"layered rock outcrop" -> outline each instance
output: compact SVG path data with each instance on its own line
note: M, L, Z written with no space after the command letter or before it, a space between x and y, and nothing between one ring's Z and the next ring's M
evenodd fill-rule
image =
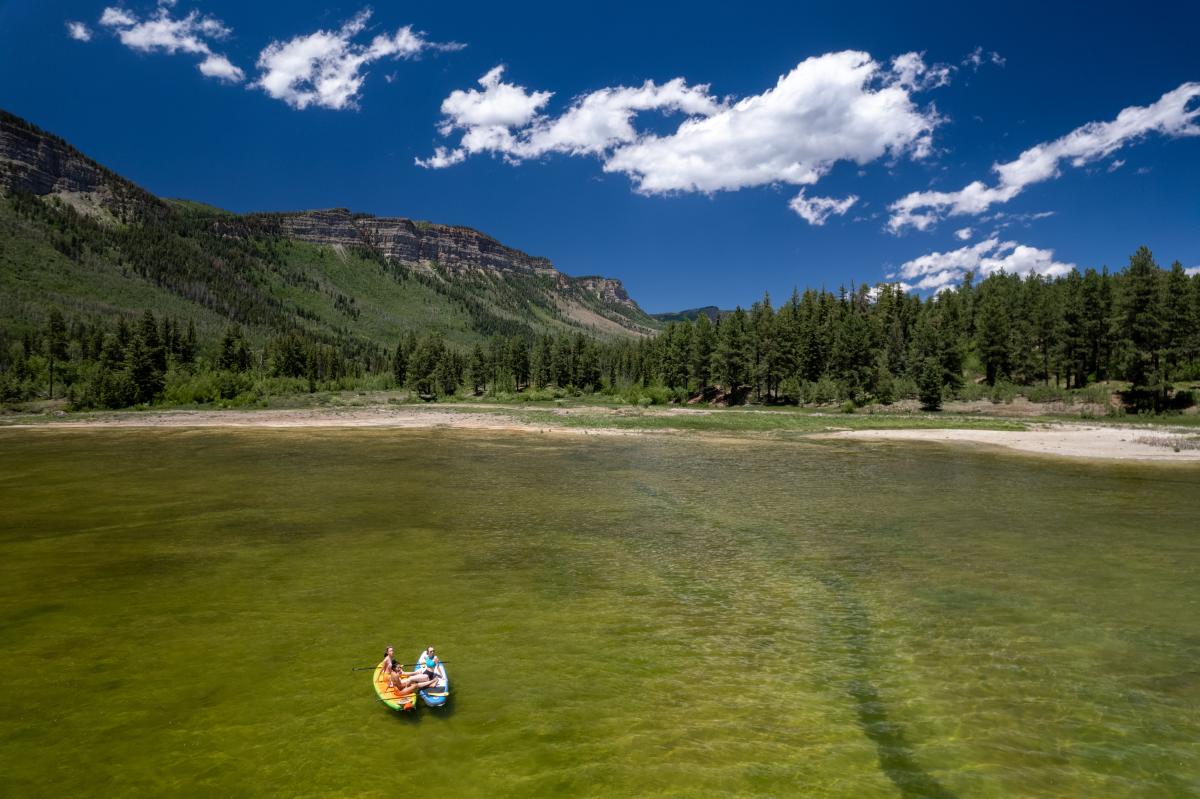
M640 311L619 280L595 276L573 277L559 272L547 258L530 255L502 244L491 237L471 228L352 213L345 208L268 215L278 224L281 234L289 238L317 244L372 248L391 261L428 268L435 265L452 272L475 270L533 275L550 278L558 289L570 292L585 292L605 304Z
M364 214L353 214L345 209L330 209L276 215L281 231L290 238L314 243L369 247L378 251L387 259L409 264L430 265L435 263L451 270L475 269L533 274L554 278L560 274L547 259L533 256L504 245L484 234L469 228L421 222L403 218L376 217Z

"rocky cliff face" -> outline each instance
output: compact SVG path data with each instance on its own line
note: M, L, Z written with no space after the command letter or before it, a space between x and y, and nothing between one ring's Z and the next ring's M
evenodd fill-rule
M123 220L138 209L161 210L162 204L157 198L85 156L65 141L5 111L0 110L0 189L25 191L39 196L56 195L66 200L80 210L89 213L98 213L101 209Z
M585 276L567 278L576 286L593 294L606 303L627 305L633 307L637 307L635 302L629 296L621 281L617 279L594 276Z
M62 192L87 193L105 191L105 175L98 165L83 156L59 138L50 136L6 112L0 112L0 183L6 190L17 189L40 195Z
M436 265L451 272L460 272L473 270L534 275L551 279L559 290L586 293L606 304L640 311L619 280L595 276L573 277L559 272L547 258L533 256L504 245L489 236L470 228L421 222L403 218L376 217L364 214L354 214L346 209L329 209L272 215L283 235L298 240L319 244L372 248L389 260L428 269Z
M387 259L403 263L426 266L437 264L454 271L473 269L533 274L554 278L560 274L547 259L533 256L506 246L486 235L469 228L419 222L402 218L375 217L363 214L352 214L345 208L277 215L281 231L290 238L321 244L340 244L346 246L364 246L377 250Z

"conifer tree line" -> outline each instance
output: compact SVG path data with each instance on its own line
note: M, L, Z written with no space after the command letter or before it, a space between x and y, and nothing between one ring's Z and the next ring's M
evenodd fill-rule
M256 377L295 378L300 382L275 386L279 393L324 387L345 387L369 373L369 363L348 358L342 349L292 332L269 340L263 348L253 348L240 325L230 324L218 340L200 343L193 320L184 323L172 316L157 317L149 309L133 322L123 316L110 325L84 319L66 320L58 308L50 308L44 329L12 340L0 329L0 401L9 403L38 398L65 398L74 409L129 407L166 400L187 403L235 399L252 391ZM179 391L170 396L173 383Z
M693 392L715 385L766 402L890 402L902 396L918 396L928 408L962 391L967 375L978 372L983 382L1079 389L1095 381L1128 380L1127 400L1137 409L1160 411L1189 398L1172 394L1174 382L1200 379L1200 275L1189 276L1178 261L1169 269L1160 268L1147 248L1141 247L1121 273L1090 269L1056 278L995 273L977 284L969 274L962 285L924 300L891 284L834 293L812 290L796 293L777 310L766 296L747 312L740 308L712 322L706 317L670 325L654 339L626 346L619 356L621 371L627 378Z
M653 402L713 399L775 403L883 402L916 396L930 409L963 392L969 382L1080 389L1096 381L1128 381L1127 403L1136 410L1161 411L1190 401L1175 384L1200 378L1200 275L1189 276L1178 262L1163 270L1143 246L1122 273L1090 269L1055 278L998 273L924 299L887 284L834 293L809 289L775 308L767 296L750 308L671 324L653 337L605 342L578 332L536 336L498 333L468 349L446 343L441 330L404 333L390 353L319 340L297 329L277 334L255 346L243 328L232 322L216 340L199 341L194 322L146 311L138 318L107 323L70 317L51 307L41 328L14 340L0 329L0 402L60 396L77 408L117 408L163 401L181 404L260 399L262 395L332 389L404 387L423 399L469 394L544 396L538 392L607 393Z

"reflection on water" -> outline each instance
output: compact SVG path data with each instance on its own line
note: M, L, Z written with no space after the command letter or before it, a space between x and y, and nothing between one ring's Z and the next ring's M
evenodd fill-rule
M409 787L457 796L515 795L1172 796L1200 792L1200 543L1194 529L1200 473L1177 468L1089 466L917 446L691 440L666 437L602 439L405 431L5 431L0 431L0 700L1 795L55 792L381 795ZM376 662L389 642L407 659L432 642L448 662L456 687L450 708L397 717L374 701L368 677L350 669Z

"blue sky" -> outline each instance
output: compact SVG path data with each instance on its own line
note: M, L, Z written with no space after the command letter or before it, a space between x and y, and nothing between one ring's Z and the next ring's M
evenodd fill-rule
M334 207L468 225L553 262L566 273L617 276L648 311L751 303L766 291L780 301L794 288L898 280L926 292L955 283L966 269L1059 273L1073 265L1122 267L1137 245L1149 244L1161 263L1200 267L1200 55L1194 43L1200 5L1099 3L1047 11L1041 4L924 3L919 13L898 4L572 4L245 2L46 2L0 0L0 106L63 136L86 153L160 195L193 198L236 211Z

